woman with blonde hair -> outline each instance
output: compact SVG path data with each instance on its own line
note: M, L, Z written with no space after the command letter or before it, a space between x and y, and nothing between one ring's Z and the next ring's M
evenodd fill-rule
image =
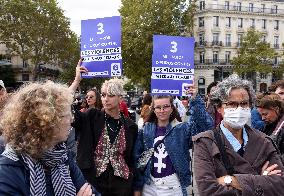
M77 166L70 158L65 142L69 134L70 124L72 120L71 107L73 99L72 93L67 86L48 81L44 83L32 83L23 87L17 92L11 96L3 112L4 118L0 118L0 126L3 131L3 135L7 143L6 148L0 157L0 195L51 195L70 196L76 195L85 196L93 194L92 187L86 183L82 174Z

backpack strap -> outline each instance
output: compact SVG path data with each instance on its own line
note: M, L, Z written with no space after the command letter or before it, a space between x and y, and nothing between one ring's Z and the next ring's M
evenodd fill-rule
M216 129L213 130L213 131L215 139L217 143L217 146L219 149L221 157L221 161L223 162L226 169L228 175L233 175L235 172L233 166L232 166L225 150L225 147L223 142L221 138L220 128Z

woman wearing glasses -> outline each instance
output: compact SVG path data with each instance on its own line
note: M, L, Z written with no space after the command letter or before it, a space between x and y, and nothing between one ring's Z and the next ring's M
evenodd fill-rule
M189 151L192 146L191 137L197 133L196 125L192 120L188 123L182 123L177 121L178 112L173 103L173 97L168 95L162 95L158 96L153 96L150 114L143 128L139 131L134 150L136 165L141 171L141 175L136 180L134 185L135 195L143 195L147 196L156 195L173 195L178 196L187 195L187 187L191 184L190 159ZM195 111L202 117L206 117L205 112L205 104L198 106L199 111ZM190 88L189 93L193 94L194 98L196 92L194 88ZM205 122L207 119L200 119L198 120ZM197 100L192 99L192 102L200 100L196 98Z
M259 112L262 118L265 123L265 126L263 132L268 135L273 139L281 153L282 161L284 164L284 103L283 101L279 95L275 93L264 93L257 96L256 105L257 109Z
M216 89L211 96L211 101L217 106L218 110L223 116L223 120L219 126L215 129L201 133L193 137L194 147L194 171L199 192L201 196L222 195L252 195L279 196L284 195L284 178L283 173L284 169L278 152L274 146L272 140L264 134L258 131L252 129L246 124L250 119L250 108L254 99L254 94L251 83L247 80L243 80L236 75L231 75L229 78L218 84Z
M85 98L87 105L86 107L81 109L80 111L82 112L86 112L89 108L96 108L100 110L101 108L102 110L102 104L100 95L96 88L93 88L88 90L86 95Z
M135 170L133 157L132 154L134 145L137 135L137 125L131 120L123 115L120 111L119 104L122 98L123 93L123 86L120 79L111 79L103 82L101 89L101 98L103 106L103 110L99 110L95 108L91 108L86 112L75 112L75 121L73 125L79 134L77 157L77 162L81 170L87 181L94 185L99 192L104 196L124 196L132 194L132 187ZM80 72L88 72L81 64L80 60L76 69L76 77L70 88L74 90L78 86L81 79Z

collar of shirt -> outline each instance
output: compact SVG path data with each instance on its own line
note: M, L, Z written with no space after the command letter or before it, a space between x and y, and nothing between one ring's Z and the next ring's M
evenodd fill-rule
M234 136L228 129L224 127L223 122L223 120L220 125L220 127L223 133L229 142L232 146L235 152L236 152L241 148L241 144L239 142ZM248 141L248 136L246 131L244 127L243 128L243 139L244 145L245 147Z

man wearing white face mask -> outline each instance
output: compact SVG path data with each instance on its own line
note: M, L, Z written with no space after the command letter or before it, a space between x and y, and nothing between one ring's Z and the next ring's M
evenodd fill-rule
M216 129L201 133L193 137L194 147L194 171L200 195L224 195L237 196L241 195L246 196L251 195L280 196L284 195L284 178L283 174L284 168L279 154L270 138L264 134L251 128L247 124L250 120L251 116L250 107L254 99L254 94L251 83L247 80L243 80L236 75L231 75L230 77L218 84L216 89L211 96L210 101L217 106L218 112L222 114L223 120Z

